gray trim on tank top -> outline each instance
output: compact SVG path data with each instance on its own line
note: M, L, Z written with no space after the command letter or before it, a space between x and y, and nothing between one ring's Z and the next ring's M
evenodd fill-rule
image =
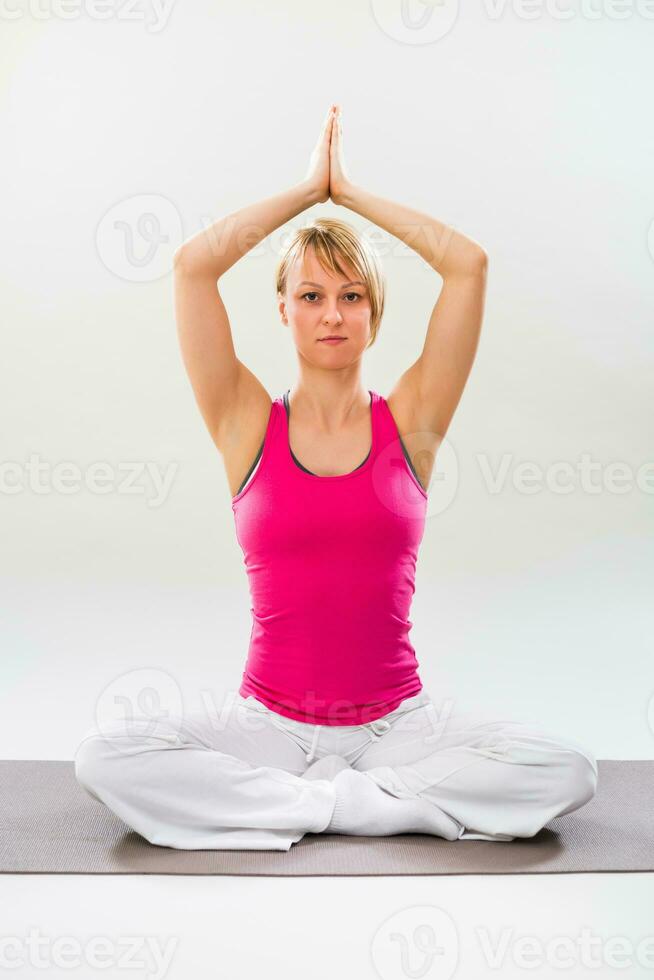
M311 475L318 476L316 474L304 467L294 454L289 444L289 450L294 461L298 467ZM287 416L290 420L290 407L288 398L289 388L283 395L284 405L286 409ZM372 446L365 458L355 469L356 470L365 464L372 450Z
M237 492L237 494L241 492L247 483L255 468L260 458L264 448L265 438L264 438L253 463ZM400 444L407 462L416 479L420 482L408 453L401 438L398 433ZM305 472L311 475L318 476L307 469L295 456L289 444L289 450L293 460L297 466ZM283 401L288 420L290 417L290 408L288 398L289 388L283 395ZM368 458L372 450L372 446L365 458L352 472L364 465Z

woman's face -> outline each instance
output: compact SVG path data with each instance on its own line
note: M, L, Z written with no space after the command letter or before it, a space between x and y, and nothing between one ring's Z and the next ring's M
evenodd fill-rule
M307 249L303 263L297 259L288 270L286 296L279 294L279 309L284 323L289 325L298 351L312 363L339 366L349 363L361 356L370 338L370 325L371 305L367 287L352 268L344 265L345 275L333 274L322 268L312 249ZM324 343L321 339L330 335L339 335L346 339L334 344Z

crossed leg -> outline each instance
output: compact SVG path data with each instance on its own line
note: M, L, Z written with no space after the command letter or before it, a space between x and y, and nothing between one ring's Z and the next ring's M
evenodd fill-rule
M75 754L75 776L82 787L153 844L186 849L256 849L287 850L308 832L321 833L330 824L337 792L329 779L303 780L300 775L306 770L305 746L274 724L269 715L244 714L235 707L217 724L199 713L157 720L138 718L86 734ZM535 835L549 820L583 806L597 791L597 763L589 751L571 740L554 736L526 723L482 720L479 715L452 714L440 720L431 701L393 720L390 729L364 748L350 764L393 797L428 801L442 811L447 839L480 839L504 841Z
M406 715L361 754L352 766L366 774L385 791L401 798L419 798L432 802L460 825L459 839L511 840L517 837L532 837L555 817L571 812L587 803L596 793L598 773L596 759L587 749L570 739L557 736L525 722L488 720L475 713L452 713L439 719L432 701Z
M305 751L265 716L254 717L233 705L226 716L214 721L200 713L156 719L143 717L102 725L102 731L92 730L79 742L74 761L76 778L81 787L152 844L183 849L224 849L287 850L308 832L321 832L328 825L335 803L335 788L326 780L305 781L300 775L306 768Z

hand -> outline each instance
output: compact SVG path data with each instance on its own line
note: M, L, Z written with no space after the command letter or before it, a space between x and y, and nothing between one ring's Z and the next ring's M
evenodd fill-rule
M330 179L329 194L333 202L337 204L343 203L344 195L351 186L351 182L345 168L343 146L340 106L337 105L332 130L330 148Z
M317 202L323 203L329 199L330 189L330 143L335 106L332 104L325 118L320 135L311 156L308 170L305 178L305 182L315 198Z

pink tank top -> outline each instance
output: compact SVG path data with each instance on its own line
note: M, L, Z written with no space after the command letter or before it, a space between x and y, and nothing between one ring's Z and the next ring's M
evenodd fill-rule
M422 689L414 648L409 639L411 609L418 551L424 532L428 496L407 464L396 423L384 398L371 390L372 448L363 465L345 475L319 476L299 468L291 452L283 396L273 400L258 468L248 483L232 500L237 539L244 555L250 590L252 622L248 654L239 692L244 698L250 695L282 716L307 723L327 725L357 725L376 720Z

